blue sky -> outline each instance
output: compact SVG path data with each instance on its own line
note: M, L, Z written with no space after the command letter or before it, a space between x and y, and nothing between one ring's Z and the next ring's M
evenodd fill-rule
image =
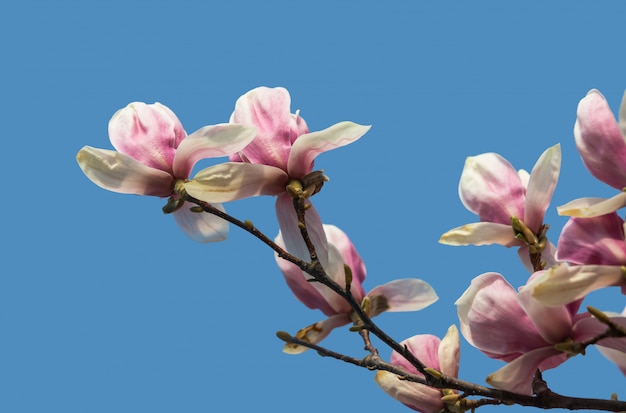
M380 315L378 323L399 341L419 332L443 335L450 324L458 322L453 304L475 276L487 271L500 271L517 287L528 277L514 251L496 247L452 248L436 243L445 230L475 220L458 199L457 184L466 156L497 151L519 168L530 169L543 150L560 141L563 154L562 176L552 206L580 197L609 195L613 191L587 174L575 149L572 132L577 102L592 88L600 89L616 112L626 85L623 31L626 3L604 1L440 2L404 1L241 1L215 2L65 1L0 3L1 108L3 123L5 195L1 204L4 269L0 278L0 410L4 412L121 412L294 411L409 411L374 386L373 373L310 353L287 357L274 334L277 330L295 331L324 317L298 303L288 290L269 250L235 227L226 243L199 245L183 236L171 217L162 215L163 200L114 194L93 185L78 168L74 155L83 145L110 148L106 124L113 113L133 101L161 102L177 113L187 132L228 120L238 96L257 86L284 86L291 91L293 110L299 109L312 131L346 120L373 125L371 131L355 144L321 156L316 163L332 179L314 199L324 221L338 225L350 235L368 267L367 289L397 278L416 277L429 281L439 293L440 301L419 313ZM604 398L623 388L623 376L594 350L545 375L554 392ZM253 222L273 238L277 231L271 197L227 204L230 214ZM462 342L461 378L479 383L501 365ZM342 329L325 340L325 346L356 356L364 355L359 337ZM590 296L589 303L606 310L621 311L625 302L616 290ZM546 219L554 242L564 221L551 209Z

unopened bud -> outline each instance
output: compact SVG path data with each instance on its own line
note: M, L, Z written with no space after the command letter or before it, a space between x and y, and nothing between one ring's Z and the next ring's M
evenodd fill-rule
M165 206L163 206L162 210L164 214L169 214L174 212L181 208L185 201L180 198L175 198L172 196L170 196Z
M278 338L286 343L291 343L292 339L292 336L288 333L284 331L279 331L275 333L277 337Z

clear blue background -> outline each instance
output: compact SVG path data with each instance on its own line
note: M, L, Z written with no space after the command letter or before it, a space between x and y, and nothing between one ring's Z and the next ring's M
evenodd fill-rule
M318 158L317 164L331 179L314 201L325 222L339 225L350 235L368 266L367 289L399 277L421 277L436 287L441 301L418 313L380 315L379 324L399 340L421 332L442 335L457 318L453 304L475 276L486 271L500 271L517 287L528 277L513 251L498 247L452 248L436 243L447 229L476 220L458 201L457 186L465 157L494 150L520 168L530 169L542 151L560 141L564 168L553 206L581 196L606 196L614 192L588 175L575 149L572 132L577 104L590 88L600 88L616 112L626 85L624 34L625 3L613 1L436 2L414 1L314 1L144 2L114 1L3 1L0 5L0 113L3 139L2 266L0 281L0 412L275 412L409 411L374 386L372 372L315 355L286 356L274 334L278 329L293 332L324 317L300 305L289 292L269 250L243 231L233 227L228 242L200 246L185 237L171 218L160 213L164 200L115 194L94 186L79 170L74 155L84 145L108 148L107 123L112 114L132 101L163 102L176 113L189 133L205 125L227 121L238 96L259 85L283 86L291 90L293 110L299 109L313 131L346 119L374 126L359 142ZM606 398L615 391L625 398L624 377L593 349L545 375L552 389L565 394ZM241 219L250 219L273 238L277 231L271 198L230 203L227 210ZM501 366L463 342L461 378L477 382ZM364 355L359 337L342 329L323 342L326 346L356 356ZM589 302L604 310L621 311L625 302L616 290L590 297ZM554 242L565 220L551 210L547 218ZM481 412L522 411L520 407L481 408Z

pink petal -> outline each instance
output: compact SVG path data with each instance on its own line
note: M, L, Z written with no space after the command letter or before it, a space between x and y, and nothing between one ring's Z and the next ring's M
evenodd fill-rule
M611 110L603 95L598 90L591 90L580 102L578 106L576 123L574 129L574 133L577 147L585 165L594 177L619 190L626 187L626 142Z
M377 295L384 296L388 303L389 307L386 311L392 312L413 311L418 311L432 304L439 299L433 288L427 283L419 279L401 279L392 281L383 285L375 287L368 293L368 297L373 297Z
M98 186L111 191L127 194L148 195L164 197L172 193L174 181L172 176L168 173L145 165L127 155L118 152L85 146L78 153L76 157L78 164L88 178Z
M312 171L314 159L321 153L335 149L349 144L357 140L369 130L371 126L364 126L349 122L340 122L324 130L310 133L300 136L294 143L289 156L288 167L288 172L291 177L298 179Z
M494 153L488 153L467 158L459 185L459 195L465 207L479 216L481 221L509 225L511 216L523 218L524 196L525 190L518 174L511 164L499 155Z
M331 316L337 313L333 309L321 293L315 288L311 282L307 281L310 277L303 273L301 269L294 264L279 257L275 254L276 261L283 275L288 286L297 299L311 309L320 309L326 316ZM285 248L284 242L280 231L275 241L280 247Z
M293 204L293 200L286 192L278 196L276 203L276 212L279 225L287 251L306 262L310 262L310 255L305 243L302 238L301 232L298 226L298 221ZM321 220L315 208L312 206L306 211L305 220L310 239L315 247L318 257L323 266L328 263L327 241Z
M366 270L365 265L354 245L346 234L336 226L323 224L323 227L329 244L334 245L338 250L343 258L344 263L350 267L352 274L352 281L351 290L356 299L358 300L362 299L365 295L362 284L366 277Z
M228 222L212 214L206 213L199 213L190 211L190 208L195 205L186 202L180 209L173 213L174 218L181 229L192 239L200 243L217 242L222 241L226 239L229 231L229 227ZM222 211L225 209L219 204L212 205Z
M288 178L285 172L275 167L263 165L232 162L228 162L209 167L199 172L192 180L184 183L185 189L191 196L204 201L221 203L261 195L277 195L284 192Z
M519 245L520 241L515 238L511 224L505 224L489 222L481 222L468 224L455 228L443 234L438 241L443 244L457 246L474 245L479 246L486 245L497 244L509 247L515 245Z
M564 205L557 207L557 211L559 215L578 217L593 217L603 215L614 212L623 207L626 206L626 192L621 192L611 198L582 198L571 201Z
M456 302L461 331L468 342L491 357L506 361L513 359L524 353L547 344L520 305L515 291L501 275L496 273L485 273L473 279L471 285Z
M567 359L567 355L558 351L550 347L542 347L524 354L497 371L489 375L485 381L491 385L499 389L505 390L521 394L532 395L532 381L537 369L544 370L549 368L553 368L562 363Z
M524 212L524 222L532 231L537 232L543 223L544 216L552 197L559 177L561 161L561 154L560 145L557 144L547 150L542 154L531 172L526 193L526 198Z
M182 141L177 150L173 162L173 168L174 176L184 179L190 176L193 166L201 159L227 156L240 150L247 145L255 136L255 129L241 125L231 124L219 124L204 127L195 132L186 139Z
M230 122L255 127L257 131L256 138L242 150L242 153L249 162L274 166L287 171L287 163L292 144L292 121L297 129L302 126L293 121L290 111L290 99L289 92L283 88L275 88L259 87L248 92L237 100Z
M518 301L544 340L548 343L555 344L567 338L572 329L572 320L568 309L565 305L561 306L547 306L533 297L534 286L537 282L541 282L541 276L535 278L525 286L521 288L518 297Z
M148 105L142 102L133 102L113 115L109 123L109 134L111 142L118 151L130 156L145 165L171 173L175 151L186 135L181 123L173 112L165 106L158 103Z
M626 244L624 232L624 222L615 212L605 215L589 218L570 218L562 230L558 244L559 245L557 256L560 261L567 261L571 263L578 264L626 265Z

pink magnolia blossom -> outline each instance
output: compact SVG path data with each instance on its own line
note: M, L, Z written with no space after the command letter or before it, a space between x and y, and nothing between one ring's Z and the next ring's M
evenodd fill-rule
M328 276L345 288L345 273L344 264L350 267L352 274L351 292L358 302L369 301L369 315L373 317L385 311L393 312L421 310L439 299L430 285L420 279L407 279L395 280L372 289L366 294L362 286L366 276L365 266L354 246L346 234L337 227L330 225L322 225L328 240L328 264L323 266ZM335 328L348 324L352 321L352 309L348 303L329 288L320 283L307 281L311 277L293 264L277 256L277 263L282 272L289 287L297 298L309 308L320 310L329 318L298 331L297 338L316 344L326 337ZM305 351L306 347L290 344L286 344L284 352L295 354ZM281 247L285 247L283 235L280 231L275 241Z
M626 266L626 243L624 227L624 221L614 212L604 215L587 218L570 218L564 227L559 238L557 257L559 261L565 261L573 265L559 265L545 272L534 285L533 297L547 305L561 305L582 298L590 292L604 287L617 285L622 287L622 292L626 294L626 278L623 271Z
M290 96L287 89L259 87L246 93L238 99L231 117L231 123L255 127L257 131L255 139L248 145L231 156L232 162L221 166L219 176L224 178L213 188L215 172L210 167L195 176L194 181L184 185L190 195L200 198L202 196L213 199L214 193L221 194L228 180L242 179L241 176L255 175L257 171L249 171L252 165L265 165L263 182L276 188L272 195L279 195L276 204L277 217L288 251L301 259L309 259L309 253L301 237L291 197L286 191L287 184L293 179L300 180L312 171L314 159L321 153L349 144L357 140L367 132L370 127L348 122L340 122L321 131L310 132L304 120L299 115L290 113ZM326 241L320 218L314 208L310 207L307 211L305 218L310 237L322 264L328 264Z
M418 359L428 367L436 369L446 375L454 378L458 377L460 354L460 344L459 335L456 327L452 325L442 340L435 336L426 334L414 336L400 343L407 348ZM412 409L424 413L436 413L441 411L445 408L445 404L441 399L443 395L453 393L451 390L440 390L416 383L401 379L395 374L380 369L375 376L376 383L390 396ZM409 373L424 376L403 357L398 353L394 351L391 356L390 363L400 367Z
M518 218L533 234L538 235L542 228L544 218L559 177L561 158L560 144L545 150L529 174L523 170L518 171L505 159L496 153L487 153L467 158L459 184L459 195L462 202L468 210L478 215L480 222L467 224L453 229L443 234L439 241L448 245L482 245L497 244L509 247L520 246L519 254L526 265L531 268L528 259L528 248L525 242L517 238L512 226L512 218ZM555 246L548 243L541 257L550 265L554 263Z
M188 136L174 113L167 107L159 103L149 104L134 102L114 114L109 123L109 138L116 151L85 146L77 154L78 164L89 179L102 188L119 193L170 197L174 217L183 231L194 240L201 242L221 241L227 237L229 223L211 214L190 212L191 203L180 203L174 189L177 182L184 183L199 159L226 156L240 150L254 138L255 129L241 125L227 124L206 126ZM244 196L251 196L272 190L250 181L244 185L240 183L239 192ZM210 203L214 200L197 197ZM223 210L222 206L217 203L216 208Z
M532 380L537 369L543 371L556 367L569 358L568 350L573 349L572 343L587 340L604 332L607 327L588 313L576 314L580 305L580 300L567 305L555 306L545 306L532 297L534 284L544 271L540 271L534 275L526 286L521 288L519 293L498 273L486 273L475 278L468 289L456 302L461 331L468 342L490 357L509 363L505 366L487 377L487 382L497 388L528 395L532 394ZM626 357L626 338L606 338L599 341L601 346L621 352ZM626 317L613 317L612 321L626 325Z
M617 122L604 96L599 91L592 89L580 102L577 109L577 117L574 129L574 134L577 148L585 165L595 178L617 189L621 192L611 198L583 198L577 199L557 208L559 214L578 217L589 217L598 216L613 212L626 206L626 160L626 93L622 101L619 113L619 122Z

